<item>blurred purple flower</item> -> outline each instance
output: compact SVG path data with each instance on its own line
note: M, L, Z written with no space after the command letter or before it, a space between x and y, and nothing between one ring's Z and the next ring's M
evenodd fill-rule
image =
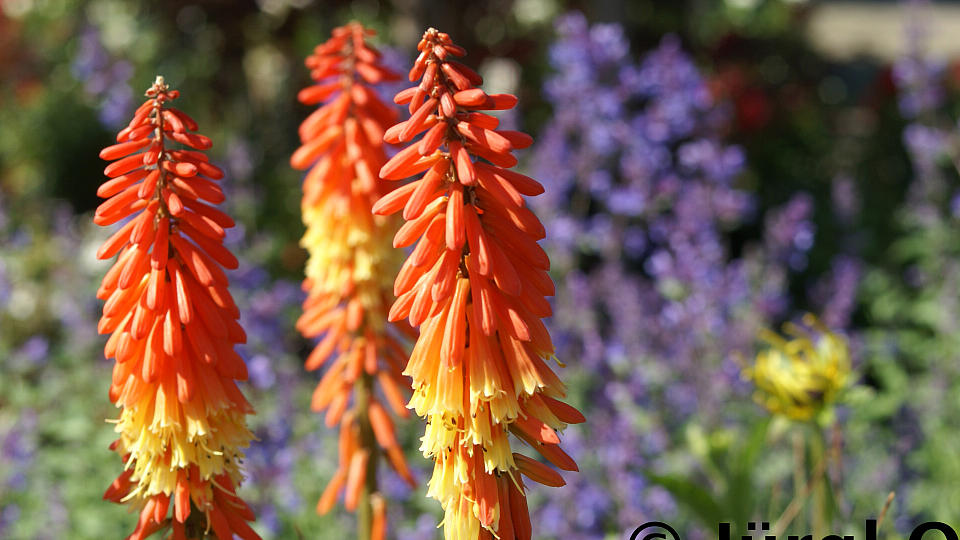
M858 215L861 209L861 201L855 180L851 177L846 175L841 175L834 178L831 187L831 200L833 209L835 213L842 222L849 223Z
M667 492L647 484L643 474L668 449L675 429L696 414L709 423L731 395L744 389L734 356L750 354L757 329L768 324L788 305L784 282L791 256L806 254L813 240L812 199L801 194L770 220L775 229L766 243L733 260L725 233L752 218L754 198L734 185L744 166L743 150L721 140L728 109L712 101L706 83L676 37L668 36L637 65L628 57L629 45L618 25L590 25L577 13L557 19L558 40L549 51L555 73L544 86L555 113L545 128L533 161L533 176L547 181L545 195L532 201L549 232L545 245L552 257L558 289L551 329L560 359L577 359L572 364L585 379L591 414L589 424L564 433L569 452L580 460L581 474L569 475L570 488L545 493L548 503L539 506L536 519L552 538L597 538L642 523L644 517L672 508Z
M251 150L248 142L240 138L234 138L228 143L226 155L226 170L228 177L232 179L236 182L244 182L248 181L254 169L254 158L251 154Z
M428 513L421 513L412 527L402 522L400 518L401 514L397 513L391 513L396 516L392 522L399 524L396 529L396 538L399 540L419 540L427 538L434 538L437 534L437 521L436 517Z
M863 272L862 263L855 258L848 256L839 256L833 260L829 273L816 284L812 292L812 296L818 307L821 321L827 326L834 329L848 328L853 310L855 306L859 284Z
M275 280L262 268L241 259L241 267L231 274L232 289L248 338L247 342L238 347L238 352L247 362L250 382L255 390L263 393L259 409L262 414L255 417L254 433L256 438L246 453L245 470L249 478L246 485L257 487L247 498L262 524L275 535L281 530L280 516L297 511L305 504L294 484L294 468L297 456L314 455L314 432L299 438L294 436L291 422L276 419L291 419L298 413L294 389L301 385L305 387L311 383L301 373L299 358L300 339L291 329L304 295L297 284L284 280ZM257 394L251 393L251 400L256 400Z
M905 0L907 20L905 31L907 54L893 64L893 79L898 91L900 110L905 118L916 118L939 108L944 103L945 93L941 81L947 65L942 61L934 61L925 54L924 48L929 28L930 4L929 0Z
M771 256L784 263L794 270L802 270L806 265L806 252L812 247L815 233L815 226L810 218L813 210L813 198L804 193L800 193L795 195L783 206L775 210L767 217L764 230L766 247Z
M133 74L133 66L129 61L114 59L102 44L100 31L94 25L88 25L81 31L78 41L78 49L72 65L72 72L77 79L82 82L86 93L97 99L100 121L106 127L114 129L123 125L135 107L133 88L128 83Z
M0 306L6 306L12 293L12 284L8 276L8 272L4 261L0 258Z
M951 197L950 204L950 209L951 215L955 218L960 218L960 190ZM0 298L2 298L2 284L0 284ZM2 280L2 274L0 274L0 280ZM0 272L2 272L1 268Z
M26 476L34 457L37 444L35 440L37 417L33 410L25 409L20 411L16 422L7 433L0 433L0 462L4 463L8 476L0 478L0 493L22 490L27 487Z
M50 347L49 342L45 336L31 336L13 355L20 361L28 365L32 365L46 363Z

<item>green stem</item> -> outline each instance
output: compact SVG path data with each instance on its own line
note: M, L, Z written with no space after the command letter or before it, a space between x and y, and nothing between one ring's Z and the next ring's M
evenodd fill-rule
M809 427L813 432L810 438L810 451L811 457L810 462L819 472L813 480L815 483L813 493L812 517L814 538L821 538L828 533L827 528L829 524L828 493L827 494L828 484L826 478L826 445L822 429L818 425L814 424Z
M356 512L358 521L357 529L358 535L358 540L370 540L372 531L372 523L373 519L371 497L377 490L377 479L376 475L378 456L377 444L369 418L369 404L373 389L373 378L365 372L355 384L354 394L355 398L356 416L360 430L360 447L370 453L365 474L365 481L361 491Z
M799 430L795 430L792 434L793 458L793 481L794 491L793 500L802 500L807 497L803 494L808 488L807 484L808 480L805 463L805 445L803 435ZM808 521L805 525L809 525Z

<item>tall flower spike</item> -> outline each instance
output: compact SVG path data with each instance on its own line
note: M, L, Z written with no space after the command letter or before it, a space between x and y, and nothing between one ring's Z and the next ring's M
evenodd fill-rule
M394 425L385 408L404 418L408 415L401 389L410 386L401 373L406 356L404 345L413 335L408 325L387 325L387 313L392 297L391 280L401 261L389 241L400 220L372 215L372 206L386 191L375 175L386 160L382 141L384 130L396 120L396 110L382 102L371 85L400 77L380 64L380 53L365 41L374 32L354 23L334 30L330 39L317 47L306 63L316 84L300 91L299 100L307 106L324 102L300 127L301 147L292 155L291 164L296 169L310 168L303 185L302 216L307 229L300 244L310 252L303 287L308 293L297 328L307 338L321 338L304 365L313 371L334 357L317 387L311 404L314 411L326 411L326 424L330 427L340 424L340 466L318 502L317 511L322 514L331 509L342 489L347 510L357 510L361 538L383 538L386 506L377 489L377 462L381 449L396 472L412 485L413 479L394 433Z
M554 356L553 344L541 319L552 314L545 296L554 294L547 255L537 243L546 234L538 218L527 208L524 197L543 193L540 183L508 169L518 163L511 151L532 145L530 136L516 131L497 131L498 119L481 111L511 109L517 97L506 94L488 95L477 86L483 81L472 69L451 59L466 53L445 34L429 28L418 45L420 52L409 78L420 83L395 95L395 103L409 106L410 118L386 130L387 143L411 143L381 168L382 179L398 180L425 172L423 176L381 198L373 208L378 215L402 211L407 222L394 237L394 247L416 245L395 281L394 291L398 298L390 311L390 320L407 319L422 330L404 372L413 378L412 409L428 419L421 450L436 463L427 494L439 500L445 511L445 537L449 540L473 540L479 538L530 539L531 527L523 482L518 472L537 482L556 487L565 483L555 469L511 450L508 432L527 443L554 465L564 470L577 471L576 463L559 447L558 429L585 420L576 409L560 401L566 389L545 361Z
M224 175L201 151L211 147L210 138L194 133L198 127L191 118L168 103L179 96L158 76L129 125L117 135L118 143L101 151L100 158L113 161L104 171L110 179L99 188L98 195L107 199L96 211L94 223L107 226L133 216L104 243L96 255L103 260L120 254L104 278L96 297L106 301L98 331L109 335L104 356L116 359L109 397L122 411L116 426L119 437L111 446L122 458L126 469L106 491L104 499L129 503L141 513L131 539L141 539L161 530L175 540L198 539L213 535L220 539L260 539L248 523L255 515L234 491L243 478L239 466L252 435L245 425L245 415L254 413L235 383L247 378L247 368L233 346L246 340L223 268L235 269L238 261L222 244L225 229L234 225L232 218L213 206L225 200L217 181Z

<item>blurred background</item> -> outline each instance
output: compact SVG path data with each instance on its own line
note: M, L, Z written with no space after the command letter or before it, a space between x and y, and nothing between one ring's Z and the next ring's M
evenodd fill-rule
M128 120L157 73L182 92L180 104L215 142L210 157L226 171L227 210L239 223L227 237L242 266L230 276L250 342L241 348L252 376L243 389L258 410L242 496L254 506L263 538L340 538L355 527L350 514L314 515L315 502L334 469L335 436L308 407L317 374L301 370L308 345L295 332L303 264L299 207L301 174L288 166L299 122L309 113L294 97L310 80L301 60L337 26L354 19L376 28L391 64L405 73L423 29L437 26L470 52L465 61L482 73L487 91L516 93L521 105L502 121L532 134L537 142L521 154L521 170L544 183L548 192L531 203L544 221L558 292L550 325L572 401L589 420L564 432L565 449L581 464L564 489L533 487L530 504L537 538L625 538L645 520L667 520L687 539L712 538L719 520L770 521L780 532L862 534L863 520L881 514L890 492L897 492L881 523L881 538L907 538L914 524L931 519L960 524L960 178L960 63L960 3L773 0L598 1L480 0L469 2L260 0L249 1L0 0L0 539L118 538L132 531L136 517L99 498L121 467L108 448L116 412L107 397L111 369L95 327L101 308L93 293L109 264L93 256L110 231L91 225L102 167L98 152ZM429 466L416 450L423 426L415 419L398 426L421 485L414 491L384 471L392 536L405 539L436 537L439 507L424 496ZM809 312L822 321L797 364L797 348L774 354L759 336ZM776 407L786 388L799 391L798 414Z

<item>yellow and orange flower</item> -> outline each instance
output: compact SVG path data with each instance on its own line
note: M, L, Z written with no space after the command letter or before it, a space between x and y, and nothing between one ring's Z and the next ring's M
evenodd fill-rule
M420 450L436 462L427 494L439 500L445 511L445 537L449 540L474 540L478 538L529 539L532 534L522 475L551 487L566 483L553 468L512 450L508 434L513 433L558 468L575 472L577 465L559 446L558 429L585 420L577 410L561 401L566 389L546 362L554 356L553 343L541 319L552 313L545 297L554 294L547 255L537 243L546 233L523 199L544 192L537 181L508 169L518 162L511 152L532 145L532 137L521 132L498 130L498 119L482 111L511 109L518 100L510 94L488 95L478 87L483 80L472 69L452 59L466 53L445 34L429 28L418 45L420 53L408 77L419 84L396 94L394 102L408 106L411 117L385 131L386 143L410 143L380 169L381 179L399 180L425 172L422 177L383 196L373 208L379 216L401 212L406 222L394 237L394 248L416 245L395 279L394 292L398 297L388 314L391 321L406 319L421 331L404 372L414 380L410 406L428 421Z
M175 540L200 539L212 534L223 540L235 538L259 539L247 522L255 520L252 510L235 494L242 477L240 462L252 436L245 424L245 415L254 413L235 383L247 378L246 365L233 346L246 340L224 270L236 268L237 260L223 245L224 229L233 226L232 218L213 206L225 200L217 181L224 175L201 151L211 147L210 138L194 133L198 126L189 116L168 104L179 95L158 76L129 125L117 135L118 143L103 150L99 157L113 162L104 169L109 180L99 188L98 195L108 199L96 209L94 223L105 226L131 218L104 243L97 255L101 260L119 256L103 280L96 297L106 301L98 331L109 335L104 356L116 359L109 397L122 411L115 428L120 437L110 447L122 457L126 469L105 492L104 499L128 503L141 514L131 539L141 539L162 530Z
M381 449L396 472L413 485L413 480L394 432L394 424L385 408L389 407L400 417L408 416L402 389L410 386L401 371L407 355L403 344L413 335L409 325L388 325L386 318L392 292L391 279L402 261L389 242L399 225L398 219L372 215L374 202L388 191L377 179L376 173L386 161L382 140L384 132L396 119L396 110L378 98L373 85L400 77L382 65L379 52L365 40L374 33L357 23L334 29L331 39L318 46L306 62L315 84L300 91L298 98L305 105L323 104L300 125L301 146L290 159L294 169L309 169L303 184L302 216L307 229L301 244L309 253L303 285L308 294L297 328L307 338L321 338L305 363L307 370L316 370L333 357L313 395L312 409L326 412L326 424L330 427L340 424L340 466L318 502L318 513L326 513L343 490L346 509L373 513L371 537L384 537L386 503L377 490L376 465Z

